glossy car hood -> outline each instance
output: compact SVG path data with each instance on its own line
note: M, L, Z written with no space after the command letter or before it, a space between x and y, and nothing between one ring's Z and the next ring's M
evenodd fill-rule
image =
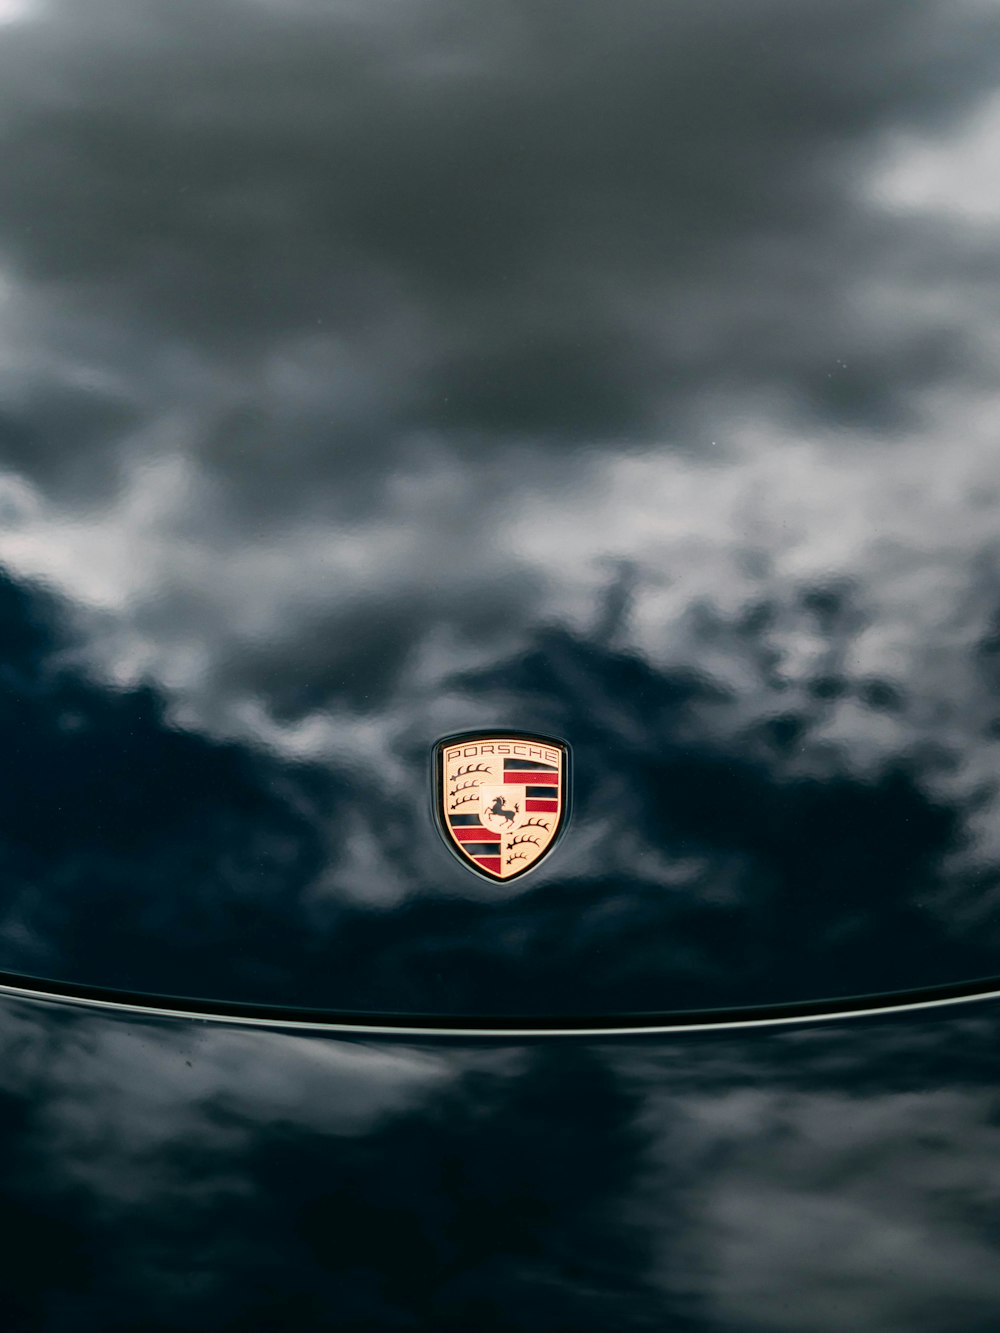
M473 6L256 0L3 0L0 25L0 971L159 994L331 1010L469 1015L623 1014L817 1000L998 974L997 272L1000 218L992 151L1000 115L1000 10L967 0L802 5L791 0ZM431 750L438 737L466 729L532 731L568 742L574 754L574 821L543 867L503 887L458 864L434 827Z
M1000 1279L995 1262L1000 1114L997 1015L992 1005L934 1021L890 1019L775 1033L570 1043L360 1042L185 1023L139 1022L9 1001L0 1007L0 1197L6 1228L2 1286L6 1326L20 1333L158 1333L184 1328L249 1333L285 1326L313 1329L554 1330L576 1333L672 1328L691 1333L840 1333L846 1327L872 1333L984 1333L996 1327Z

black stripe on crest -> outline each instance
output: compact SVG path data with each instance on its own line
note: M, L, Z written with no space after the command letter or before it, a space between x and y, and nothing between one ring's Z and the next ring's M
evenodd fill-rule
M526 798L558 799L558 785L540 786L529 786L525 787L525 794Z
M504 761L504 767L505 771L514 770L533 770L553 772L558 772L558 766L548 764L533 760L506 758Z
M482 824L478 815L464 814L453 814L449 816L449 820L452 827L462 827L477 826Z
M464 852L472 856L499 856L501 852L500 842L494 841L485 843L465 842L459 844Z

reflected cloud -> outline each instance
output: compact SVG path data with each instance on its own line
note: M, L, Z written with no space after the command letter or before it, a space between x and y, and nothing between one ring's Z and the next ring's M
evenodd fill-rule
M0 924L10 966L61 970L72 957L116 984L367 1007L665 1007L820 986L833 993L996 972L990 912L997 893L996 526L996 234L981 166L1000 87L1000 12L975 0L903 0L805 8L794 0L578 4L571 29L561 7L275 3L50 0L36 20L11 25L0 50L0 553L11 629L0 655L5 750L19 754L0 828L11 888ZM556 859L500 902L450 864L426 817L426 757L432 740L488 719L565 734L580 753L577 825Z
M746 1328L832 1330L848 1322L859 1329L928 1330L947 1325L972 1328L989 1321L1000 1293L990 1255L998 1184L991 1163L996 1151L995 1061L988 1049L995 1023L985 1014L931 1023L876 1024L853 1030L790 1033L746 1045L726 1039L692 1057L676 1049L651 1058L625 1056L615 1062L648 1096L642 1120L654 1141L645 1186L648 1224L664 1229L658 1264L659 1281L673 1300L701 1296L707 1327L737 1323ZM664 1227L666 1190L676 1211Z
M16 763L0 779L0 840L7 890L0 930L6 968L141 991L366 1011L537 1014L657 1011L902 989L988 974L994 964L989 934L942 913L960 896L981 905L982 887L963 882L960 856L967 838L965 804L936 794L916 758L859 773L826 742L827 713L855 692L854 706L893 718L907 703L867 682L827 700L804 687L802 707L747 715L740 690L684 666L659 671L634 650L563 629L538 630L517 656L453 675L447 691L466 708L500 716L514 699L525 726L574 738L577 829L555 861L517 893L484 893L451 859L427 817L423 726L409 719L380 768L380 727L352 738L375 747L357 763L344 736L336 764L309 762L177 726L154 690L101 686L81 673L75 645L52 602L10 584L1 588L7 658L0 680L0 713ZM732 621L705 619L703 635L719 659L758 664L760 696L774 688L771 636L786 632L780 616L762 613ZM805 595L796 614L825 648L816 654L818 679L828 680L845 632L862 621L849 588ZM603 636L630 622L631 576L616 575L596 623Z
M1000 1297L992 1255L997 1194L997 1031L989 1009L756 1035L688 1034L684 1039L541 1044L360 1042L112 1016L8 1000L0 1014L0 1198L9 1221L7 1308L43 1316L52 1329L222 1326L249 1333L281 1311L302 1325L569 1328L580 1332L672 1326L707 1333L720 1327L908 1330L987 1327Z

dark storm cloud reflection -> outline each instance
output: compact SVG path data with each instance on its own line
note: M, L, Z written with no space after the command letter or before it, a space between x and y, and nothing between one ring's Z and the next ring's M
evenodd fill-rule
M575 738L577 831L553 866L513 899L485 894L448 855L430 826L424 804L424 749L417 739L400 757L404 778L400 792L348 764L305 763L170 725L163 700L152 689L108 690L81 674L53 603L8 582L0 586L4 654L0 668L0 739L8 759L0 784L0 851L4 886L0 966L9 970L164 994L375 1011L554 1014L646 1011L844 995L957 980L988 973L995 958L988 933L945 931L934 900L961 888L947 861L962 828L963 809L934 802L914 769L897 768L867 782L840 770L817 780L797 772L787 734L807 742L808 722L726 736L718 721L732 703L724 690L694 675L656 673L645 661L592 638L549 630L520 659L463 682L464 699L489 698L497 683L520 698L526 723ZM628 791L628 820L615 815Z
M917 984L996 971L989 925L999 860L994 643L1000 549L996 523L994 274L1000 251L1000 202L948 176L980 143L1000 86L1000 12L975 2L533 5L67 2L0 4L0 545L8 635L0 647L13 768L0 821L8 884L3 964L157 989L377 1008L644 1008ZM578 820L570 840L514 899L494 901L446 855L426 819L426 751L437 735L493 722L555 730L579 748ZM45 632L28 660L9 657L38 616Z
M708 399L713 415L748 393L800 399L820 420L895 422L910 416L912 391L971 363L960 320L890 306L875 281L906 288L928 264L960 283L970 262L954 238L872 209L863 175L890 135L946 133L995 89L1000 19L986 6L914 0L804 8L788 0L603 6L501 5L483 11L442 3L379 5L93 3L49 3L6 31L2 83L4 171L0 248L14 285L38 311L100 329L138 397L179 391L168 379L183 368L235 415L233 432L207 421L195 446L205 466L260 497L302 468L337 491L346 485L341 450L365 472L412 431L568 440L662 440L663 425ZM318 412L311 432L303 392Z
M262 1329L283 1322L302 1327L488 1329L746 1329L915 1333L990 1328L999 1295L996 1267L998 1115L996 1022L986 1014L742 1037L693 1036L670 1043L495 1045L361 1043L111 1018L10 1003L0 1015L1 1200L9 1224L3 1285L8 1324L17 1330Z
M434 587L441 604L423 617L470 646L483 634L472 607L498 599L494 622L530 621L540 602L531 574L544 575L552 600L572 585L579 568L527 551L506 520L512 503L572 516L578 485L626 451L675 444L682 454L733 443L736 419L887 430L922 421L928 388L984 373L974 334L987 297L972 284L994 259L948 227L874 207L867 176L894 135L947 135L993 91L1000 18L977 4L644 4L563 6L337 5L107 3L28 5L5 32L0 84L5 169L0 198L0 255L17 346L11 350L0 457L40 486L51 526L75 499L120 528L141 588L121 617L162 676L186 649L223 693L251 695L283 717L338 692L284 686L276 652L292 674L317 641L345 679L353 666L337 652L373 600L387 620ZM156 516L157 548L135 551L126 500L155 462L182 485ZM652 559L619 501L615 555ZM254 548L274 556L246 590L225 575ZM304 561L336 523L346 528L360 557L337 548ZM171 552L195 546L207 568L195 577ZM294 564L314 598L281 577Z

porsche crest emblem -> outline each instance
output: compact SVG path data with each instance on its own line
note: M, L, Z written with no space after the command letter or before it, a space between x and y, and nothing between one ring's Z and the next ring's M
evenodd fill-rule
M446 739L438 744L436 770L440 829L452 851L471 869L493 880L508 881L536 867L553 847L563 827L568 807L568 749L563 743L545 738L512 734L487 735L479 733Z

